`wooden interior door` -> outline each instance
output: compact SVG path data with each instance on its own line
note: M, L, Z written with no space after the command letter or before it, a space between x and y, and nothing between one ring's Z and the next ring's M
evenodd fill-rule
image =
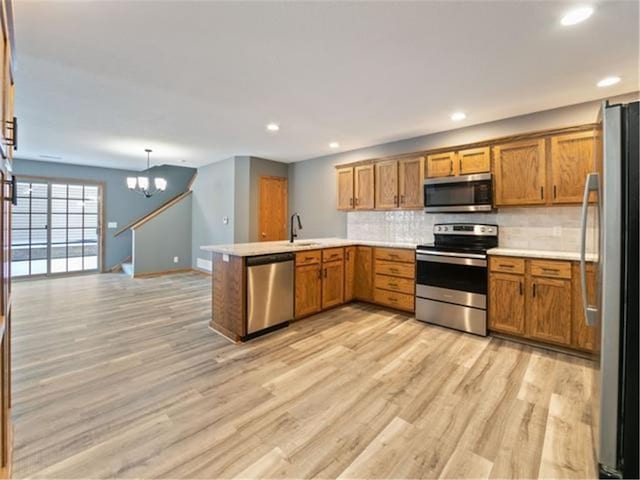
M336 173L337 179L337 210L349 210L354 208L354 171L353 167L339 168Z
M403 159L398 162L399 192L399 206L403 208L423 208L423 189L424 167L423 157Z
M524 276L504 273L496 273L492 272L489 277L489 329L501 332L515 334L524 334L525 317Z
M272 241L285 240L287 237L287 179L280 177L264 176L260 177L259 218L259 223L260 241Z
M551 141L551 162L552 194L552 203L581 203L583 194L585 181L588 174L596 171L595 131L583 132L552 136Z
M368 165L358 166L354 168L354 174L355 178L354 182L355 192L355 209L360 209L365 210L374 208L374 164Z
M494 146L494 156L496 205L521 205L544 204L546 200L545 184L546 178L545 139L541 139Z
M375 209L385 209L396 208L398 205L398 164L396 160L379 162L375 164L375 176L377 180L375 183Z
M570 280L533 277L529 280L528 291L528 313L526 323L527 334L530 338L569 346L571 338L572 298L572 288Z

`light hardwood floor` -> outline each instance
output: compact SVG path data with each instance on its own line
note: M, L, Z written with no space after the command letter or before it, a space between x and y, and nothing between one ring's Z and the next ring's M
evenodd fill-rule
M210 278L196 273L132 280L119 273L14 283L14 396L15 438L14 476L45 478L329 478L594 477L588 394L592 371L588 361L500 340L473 336L420 323L407 316L356 303L295 323L288 329L236 346L207 329L210 312Z

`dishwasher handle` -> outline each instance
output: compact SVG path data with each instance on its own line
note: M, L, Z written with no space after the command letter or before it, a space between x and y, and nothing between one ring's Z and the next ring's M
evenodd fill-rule
M294 260L294 253L283 253L281 254L273 254L256 256L248 257L245 264L249 267L283 262L292 261Z

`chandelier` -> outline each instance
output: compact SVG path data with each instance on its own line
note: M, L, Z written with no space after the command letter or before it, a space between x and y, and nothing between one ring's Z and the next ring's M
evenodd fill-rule
M155 190L151 191L149 189L149 178L146 176L139 176L137 177L127 177L126 182L129 189L142 195L148 198L155 194L166 190L167 182L164 178L158 177L153 179ZM150 157L151 149L145 149L147 156L147 167L145 172L148 172L150 167Z

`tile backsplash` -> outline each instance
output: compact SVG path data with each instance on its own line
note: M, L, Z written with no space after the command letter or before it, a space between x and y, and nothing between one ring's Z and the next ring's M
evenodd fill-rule
M520 248L578 252L580 244L580 224L581 206L564 206L562 207L546 207L506 208L490 213L434 214L428 214L421 211L382 211L348 212L347 217L347 238L355 240L370 240L415 243L433 243L433 225L437 223L476 223L497 224L499 228L499 246L506 248ZM592 252L596 233L594 228L595 208L591 207L589 215L587 238L587 249Z

